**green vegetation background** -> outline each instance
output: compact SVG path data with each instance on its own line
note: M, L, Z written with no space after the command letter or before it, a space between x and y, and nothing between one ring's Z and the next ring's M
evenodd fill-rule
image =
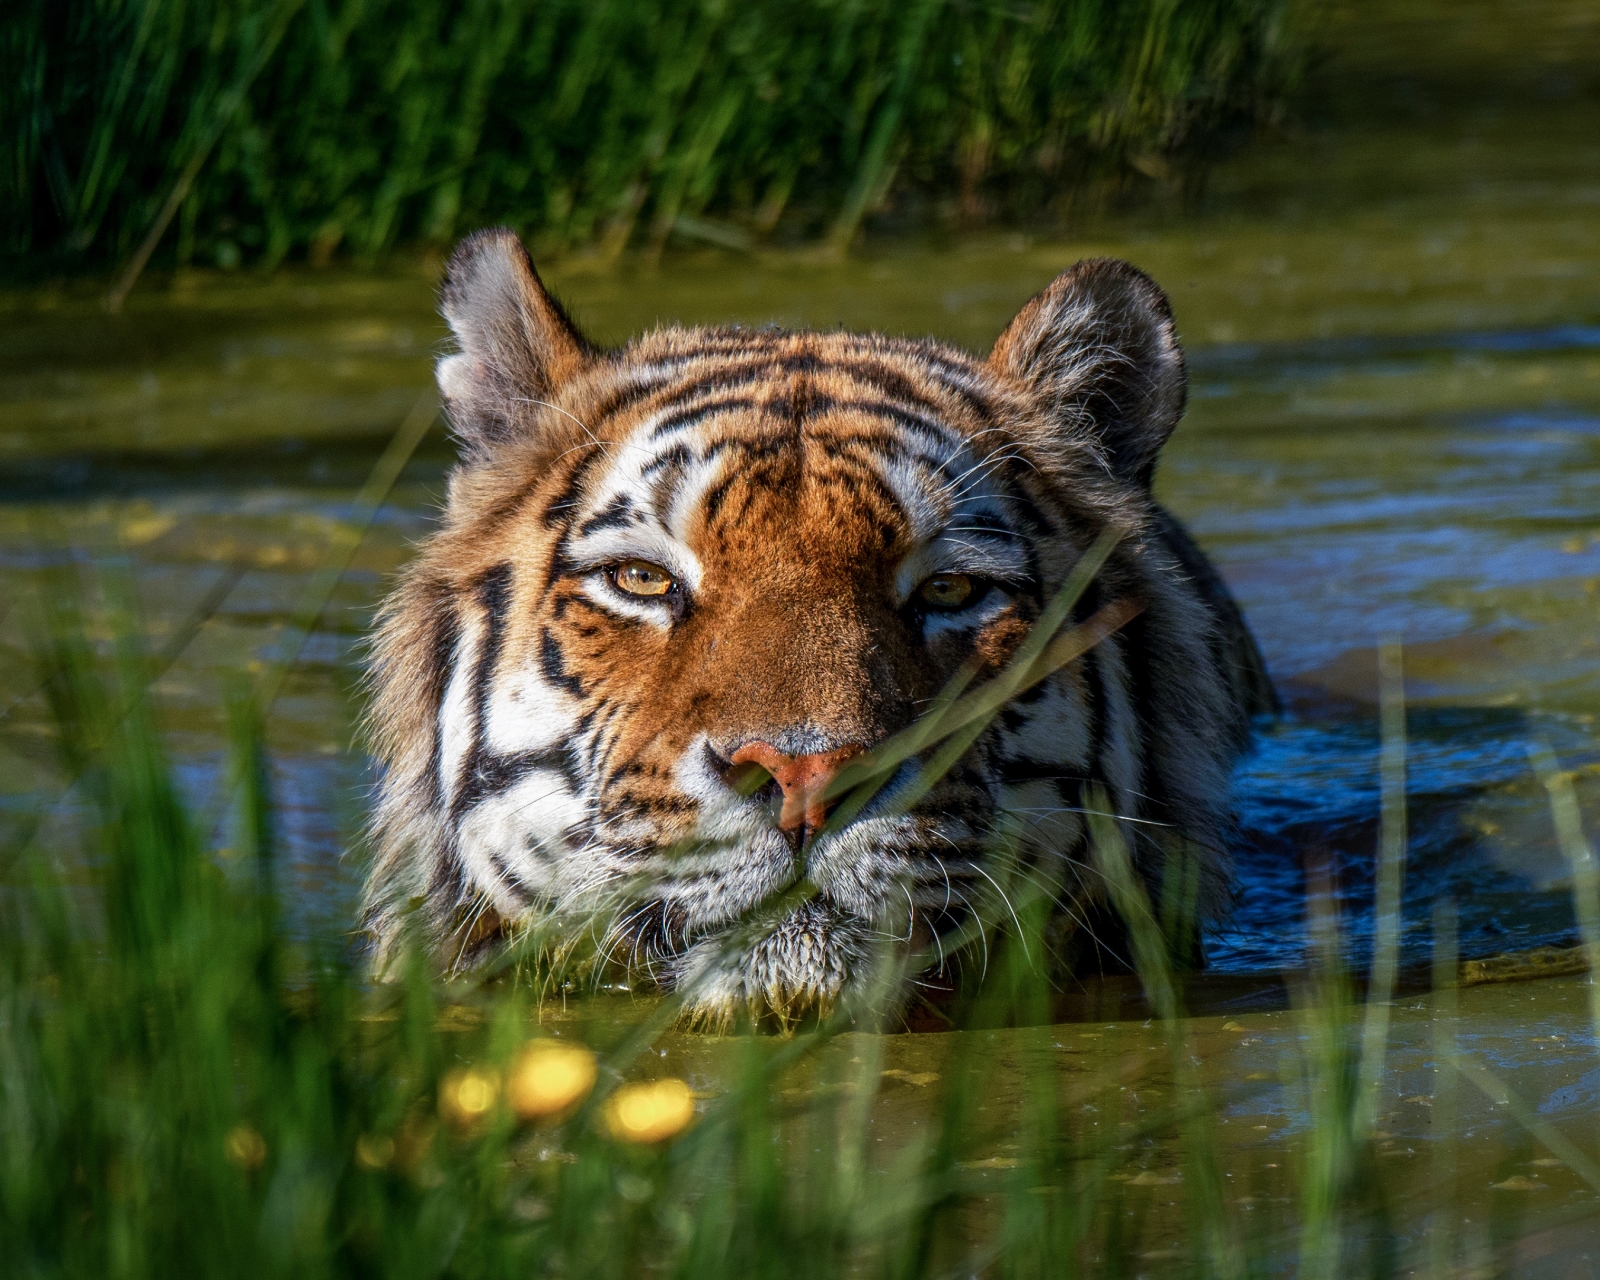
M590 244L612 254L640 241L655 252L674 234L738 246L769 236L848 243L867 214L886 209L948 221L1057 218L1077 195L1136 176L1195 173L1220 139L1279 111L1301 64L1282 0L402 0L16 0L0 13L0 253L57 270L125 261L155 226L163 233L157 260L274 266L293 256L375 258L400 241L445 241L476 224L514 224L543 252Z

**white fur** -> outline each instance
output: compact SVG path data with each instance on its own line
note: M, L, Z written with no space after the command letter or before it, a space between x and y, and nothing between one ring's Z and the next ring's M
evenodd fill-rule
M506 755L544 750L568 739L576 718L575 699L545 680L532 662L525 662L496 680L488 702L484 739L488 749L497 754Z
M454 666L438 712L440 739L439 783L445 808L452 804L461 784L464 767L471 753L478 729L473 685L484 623L477 610L464 611L461 620L461 630L454 654Z
M566 832L581 821L586 810L558 772L534 769L510 788L473 806L460 822L457 833L459 855L471 881L505 915L513 917L528 906L512 894L495 864L496 857L530 895L545 892L554 886L555 871L566 848Z

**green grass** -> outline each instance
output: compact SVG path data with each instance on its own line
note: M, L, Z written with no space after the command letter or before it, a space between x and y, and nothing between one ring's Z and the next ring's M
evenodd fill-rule
M1399 1254L1369 1098L1383 1075L1384 979L1360 1002L1340 961L1337 921L1324 909L1314 916L1315 961L1297 997L1301 1034L1279 1071L1307 1122L1289 1211L1244 1213L1220 1152L1225 1107L1259 1086L1205 1078L1168 954L1188 928L1182 851L1161 878L1177 890L1152 901L1110 816L1091 816L1097 870L1128 927L1131 954L1157 1022L1150 1042L1169 1100L1128 1120L1126 1087L1147 1088L1149 1062L1103 1058L1069 1078L1029 1063L1042 1041L1000 1028L1048 1028L1050 885L1013 878L1005 910L982 922L988 978L957 1004L938 1082L911 1123L880 1124L897 1106L878 1022L862 1007L791 1033L676 1038L709 1078L694 1124L648 1144L618 1134L610 1106L634 1083L664 1074L655 1053L678 1015L675 1000L608 998L588 986L593 947L528 945L517 964L446 984L418 957L375 986L344 935L298 939L284 919L261 701L280 679L236 680L229 706L232 766L207 813L193 813L174 786L148 684L171 654L146 652L127 587L113 574L63 578L37 603L36 646L67 788L48 826L11 844L0 867L0 1239L7 1276L287 1276L884 1277L1126 1275L1394 1275ZM556 1039L597 1053L594 1089L551 1117L521 1120L502 1091L528 1047ZM1397 649L1385 652L1385 814L1379 915L1396 917L1404 841L1404 720ZM1441 1038L1438 1107L1468 1083L1502 1103L1537 1141L1600 1187L1600 1169L1513 1090ZM1007 685L954 692L904 748L957 742L1029 674L1070 652L1046 634L1032 639ZM1600 947L1600 883L1564 776L1545 752L1537 760L1574 873L1586 946ZM1157 1146L1174 1154L1182 1234L1149 1233L1130 1163ZM1437 1000L1450 1009L1455 969L1450 913L1436 913ZM1392 974L1399 931L1380 922L1376 974ZM319 612L312 597L282 645L287 660ZM1455 1149L1446 1140L1434 1151L1435 1177L1446 1186ZM1432 1274L1453 1275L1452 1242L1439 1239ZM896 980L906 960L883 955L881 980ZM382 468L362 500L381 500ZM1015 869L997 847L993 872Z
M60 267L125 262L155 229L159 261L277 264L292 256L376 258L400 241L444 242L476 224L510 222L546 252L595 243L611 254L633 242L655 253L674 234L740 247L775 233L845 245L874 210L974 223L994 216L1059 219L1088 188L1197 167L1222 134L1279 113L1301 65L1284 0L1035 0L1020 4L932 0L301 0L17 0L0 12L0 44L8 74L0 88L0 244L7 255Z
M231 708L233 755L226 816L213 825L188 812L174 787L145 688L151 668L126 607L113 598L110 625L86 624L76 604L95 592L68 582L45 606L40 673L58 725L63 774L73 779L76 843L47 858L35 844L10 851L0 925L0 1109L7 1139L0 1160L0 1250L15 1275L772 1275L934 1275L969 1255L1006 1274L1042 1274L1088 1230L1086 1200L1040 1201L1029 1192L1101 1171L1104 1142L1073 1133L1046 1087L1029 1102L1036 1137L1007 1193L980 1194L962 1166L995 1137L975 1109L988 1067L977 1041L950 1075L939 1126L894 1156L898 1175L887 1186L875 1174L863 1116L880 1084L879 1063L826 1056L844 1022L785 1038L746 1035L723 1041L728 1086L677 1141L649 1146L614 1138L604 1122L604 1095L649 1065L644 1053L671 1017L671 1004L597 1010L562 1024L566 1036L602 1050L599 1085L573 1116L538 1128L497 1107L464 1126L450 1091L463 1063L492 1081L540 1029L535 992L564 984L559 972L440 985L419 960L390 985L368 986L340 937L296 946L282 922L274 879L276 845L260 717L248 685L239 684ZM1038 1017L1045 991L1027 954L1042 946L1048 905L1039 895L1016 898L1020 936L995 950L992 989L967 1014L985 1026ZM784 1089L805 1079L815 1101L795 1103ZM113 634L109 652L92 651L84 635ZM216 824L226 855L202 838Z

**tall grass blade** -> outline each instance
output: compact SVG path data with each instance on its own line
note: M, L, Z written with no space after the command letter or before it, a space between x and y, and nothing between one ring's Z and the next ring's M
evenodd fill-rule
M921 218L959 193L961 220L1005 218L1058 225L1076 198L1126 193L1154 158L1198 169L1227 137L1281 114L1306 58L1289 0L1133 0L1116 5L1049 0L1021 8L856 0L684 4L668 0L468 0L100 0L74 6L19 0L0 10L0 39L14 72L0 88L0 240L9 256L48 265L119 266L113 309L171 237L170 262L273 267L294 254L322 266L341 250L370 263L401 242L442 241L475 224L509 223L550 253L587 245L610 257L639 242L653 258L674 234L739 246L770 236L843 248L875 212Z
M340 524L322 560L304 588L278 644L279 654L262 679L261 705L266 712L271 709L355 553L410 458L437 419L439 405L434 391L424 393L404 418L356 496L350 517Z
M1344 1274L1347 1250L1347 1203L1357 1163L1359 1140L1356 1119L1362 1101L1358 1086L1359 1054L1352 1048L1353 1012L1330 885L1309 876L1310 977L1297 1002L1304 1046L1299 1063L1310 1125L1300 1166L1300 1274L1310 1280L1332 1280Z
M1166 1036L1177 1095L1191 1102L1183 1126L1187 1195L1191 1198L1189 1215L1198 1273L1224 1280L1245 1274L1244 1253L1225 1206L1222 1173L1215 1138L1215 1114L1196 1070L1194 1056L1189 1047L1169 951L1171 936L1163 932L1144 885L1132 862L1127 843L1102 788L1090 788L1084 793L1095 865L1117 910L1127 926L1134 965Z
M1596 1192L1600 1192L1600 1165L1539 1114L1539 1108L1517 1092L1498 1074L1470 1058L1461 1055L1457 1060L1457 1068L1462 1076L1471 1082L1493 1103L1505 1106L1514 1119L1533 1137L1564 1163Z
M305 0L281 0L278 11L255 52L235 82L217 104L211 123L198 141L135 253L118 276L105 301L106 310L113 315L120 312L128 294L147 265L153 253L217 143L243 104L250 86L270 60L296 11L302 6Z
M1529 753L1537 776L1547 792L1559 846L1572 876L1572 897L1590 973L1588 988L1592 1027L1600 1044L1600 969L1600 867L1591 844L1585 833L1571 773L1561 769L1549 744L1541 742L1530 746Z
M1434 1280L1444 1280L1457 1274L1455 1181L1459 1167L1457 1084L1458 959L1456 906L1452 899L1440 899L1433 907L1432 1002L1431 1024L1434 1082L1430 1123L1432 1131L1432 1181L1435 1200L1428 1227L1428 1256L1430 1273Z
M1373 952L1362 1033L1359 1132L1369 1133L1374 1124L1387 1050L1391 1006L1398 967L1407 831L1406 798L1406 719L1402 649L1398 641L1389 641L1379 648L1380 779L1381 799L1380 834L1376 880Z

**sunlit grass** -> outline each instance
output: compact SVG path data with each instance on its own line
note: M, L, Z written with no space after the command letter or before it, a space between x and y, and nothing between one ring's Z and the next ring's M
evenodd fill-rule
M524 950L514 964L445 982L420 955L401 960L389 983L371 984L347 937L295 942L283 922L276 880L280 851L259 707L261 691L240 679L231 702L232 768L218 812L200 816L180 798L164 756L157 711L146 694L153 665L117 577L64 579L39 603L39 676L53 707L63 774L73 787L56 812L72 816L7 851L0 895L0 1251L21 1275L1118 1275L1391 1274L1402 1247L1389 1209L1390 1176L1376 1159L1373 1091L1380 1086L1398 929L1379 929L1374 974L1365 1002L1344 967L1330 895L1313 898L1313 959L1296 1000L1301 1029L1277 1080L1306 1118L1291 1206L1248 1213L1220 1152L1229 1107L1267 1085L1216 1079L1200 1069L1182 976L1168 957L1192 928L1192 855L1178 847L1155 898L1101 796L1087 796L1096 872L1127 926L1131 958L1154 1015L1148 1055L1101 1059L1071 1078L1029 1065L1025 1049L997 1047L996 1029L1038 1026L1052 1016L1048 952L1055 886L1021 875L997 847L995 869L1010 876L1006 908L981 920L987 979L953 1008L951 1041L938 1072L885 1069L887 1035L899 1026L868 1001L774 1036L733 1024L730 1035L702 1038L703 1078L660 1064L655 1048L677 1020L675 1001L606 999L567 979L573 952ZM1600 1188L1595 1160L1440 1024L1433 1103L1448 1124L1461 1087L1489 1094L1533 1140ZM1396 650L1387 654L1381 914L1399 912L1405 713ZM1563 775L1546 753L1539 765L1573 867L1586 941L1593 946L1594 855L1564 798ZM915 735L916 749L936 752L1005 702L961 684ZM1460 1148L1443 1139L1433 1154L1440 1226L1429 1255L1436 1275L1457 1274L1448 1192ZM1446 1017L1452 1007L1456 968L1449 910L1436 912L1436 1003ZM1170 1094L1130 1119L1121 1100L1161 1061ZM1037 634L1001 679L1023 687L1061 638ZM885 952L873 984L879 994L932 959ZM892 1090L915 1090L917 1123L884 1130L879 1118L898 1103ZM1145 1222L1153 1193L1177 1204L1183 1230ZM997 1082L1022 1052L1023 1090L996 1109ZM1170 1174L1138 1163L1152 1149L1171 1153ZM1085 559L1083 583L1108 547Z
M671 236L743 249L774 232L845 245L866 215L895 201L948 221L1063 211L1089 187L1196 167L1224 131L1280 112L1302 58L1283 0L1051 0L1024 6L945 5L936 0L715 3L647 0L443 4L436 0L202 0L104 0L79 6L20 0L0 13L0 41L12 72L0 88L0 241L6 253L63 262L120 263L161 244L158 261L275 265L293 254L324 262L336 252L369 261L400 240L444 241L484 221L511 222L547 251L573 245L659 250Z

